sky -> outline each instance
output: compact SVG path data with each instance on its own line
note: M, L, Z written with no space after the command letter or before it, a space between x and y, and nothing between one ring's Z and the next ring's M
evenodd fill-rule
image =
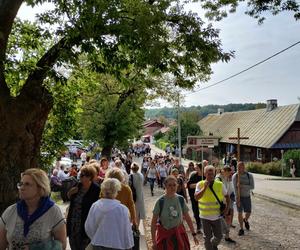
M200 88L205 87L228 77L243 70L299 41L300 41L300 21L296 21L290 13L283 13L277 16L267 15L266 19L262 25L258 25L257 20L244 14L245 9L245 5L238 7L237 12L217 23L213 25L220 29L220 37L225 51L231 50L235 50L235 57L228 63L218 63L212 66L214 73L211 77L210 81L206 83L200 83ZM184 106L237 103L248 103L265 102L269 99L277 99L279 106L298 103L300 95L300 43L285 52L258 66L240 75L220 84L195 93L186 95L184 103ZM190 9L201 11L197 4L193 4Z
M235 50L235 58L231 59L229 63L219 63L212 65L213 73L210 80L206 83L199 83L196 89L208 86L243 70L299 41L300 41L300 21L296 21L290 13L285 12L276 16L266 15L266 19L262 25L258 25L257 20L244 14L245 9L245 5L238 6L237 13L231 14L220 22L214 23L214 27L220 29L220 37L222 41L224 51ZM292 48L262 64L240 75L213 87L193 93L189 92L184 92L186 97L182 101L182 105L187 106L202 106L212 104L218 104L223 105L231 103L250 103L265 102L269 99L277 99L279 106L298 103L300 95L300 43ZM32 20L37 9L33 11L28 7L22 6L17 16ZM190 5L186 8L199 13L200 17L204 17L198 2ZM170 105L162 100L157 100L161 107Z

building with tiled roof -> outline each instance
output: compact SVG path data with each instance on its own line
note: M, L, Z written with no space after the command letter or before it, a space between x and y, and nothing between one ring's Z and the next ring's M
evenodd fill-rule
M234 153L236 150L237 141L228 138L237 136L237 129L240 128L241 137L249 137L249 139L242 140L240 141L241 149L241 159L247 161L260 161L265 162L270 161L275 157L279 159L281 158L281 153L289 149L300 149L300 104L289 105L277 107L277 100L268 100L266 108L248 111L230 112L223 112L223 110L219 110L217 114L211 114L200 120L198 124L203 132L203 136L213 136L219 138L219 149L222 154L229 152Z

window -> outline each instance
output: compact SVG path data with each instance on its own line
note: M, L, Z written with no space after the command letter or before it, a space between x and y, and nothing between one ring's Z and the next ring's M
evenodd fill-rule
M261 148L257 148L257 160L261 160L262 158L262 152Z

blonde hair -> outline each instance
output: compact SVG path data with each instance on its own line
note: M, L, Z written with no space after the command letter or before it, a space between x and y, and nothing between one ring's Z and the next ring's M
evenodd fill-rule
M35 168L30 168L26 170L22 174L22 176L27 175L31 177L40 189L40 195L41 197L45 197L49 196L51 191L50 186L50 182L46 172L41 169Z
M118 160L115 161L115 165L116 167L121 168L122 166L122 161L118 159Z
M104 180L102 184L101 185L101 197L105 198L109 198L112 199L116 198L116 197L118 193L121 189L121 183L118 179L114 178L109 178L105 180Z
M106 172L105 177L106 178L114 178L120 181L121 182L123 182L124 178L124 176L122 172L119 168L115 167Z
M90 163L88 164L97 163L97 160L95 159L92 159L88 162Z

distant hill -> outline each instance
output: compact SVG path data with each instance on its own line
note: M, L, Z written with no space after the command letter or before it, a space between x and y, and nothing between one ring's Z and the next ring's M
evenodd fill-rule
M218 108L223 108L224 112L228 112L241 111L258 109L267 107L265 103L246 103L244 104L237 104L217 105L213 105L199 106L183 107L181 108L181 112L190 112L190 111L199 113L200 117L204 117L212 113L217 113ZM156 118L162 116L169 118L176 119L177 113L176 109L174 108L162 107L164 108L150 109L146 109L145 112L145 118L147 119L151 119Z

